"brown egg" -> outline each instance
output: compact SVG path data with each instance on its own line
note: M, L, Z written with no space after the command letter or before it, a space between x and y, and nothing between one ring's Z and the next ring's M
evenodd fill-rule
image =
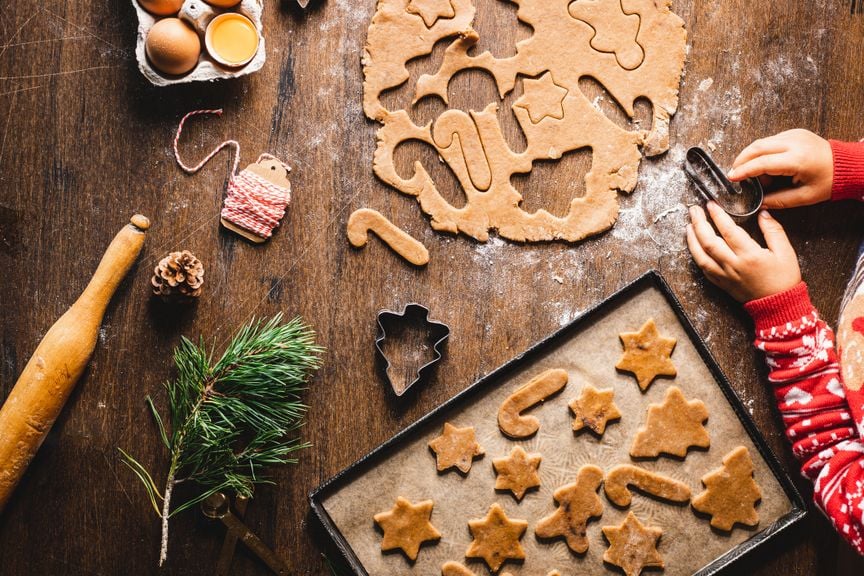
M184 0L138 0L139 4L146 10L152 14L160 16L165 16L177 14L180 10Z
M209 4L221 8L229 8L239 4L241 0L204 0Z
M146 41L146 54L152 65L163 73L174 75L182 75L193 69L197 64L201 51L201 42L195 30L183 21L177 18L165 18L156 22L149 32Z

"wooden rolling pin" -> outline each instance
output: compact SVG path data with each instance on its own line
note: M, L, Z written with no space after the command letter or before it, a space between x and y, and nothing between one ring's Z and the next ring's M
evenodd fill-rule
M0 513L4 508L17 484L47 435L84 370L96 346L100 326L109 301L141 251L150 220L141 215L134 215L131 220L115 237L106 251L93 277L82 294L66 313L51 327L33 354L0 411Z

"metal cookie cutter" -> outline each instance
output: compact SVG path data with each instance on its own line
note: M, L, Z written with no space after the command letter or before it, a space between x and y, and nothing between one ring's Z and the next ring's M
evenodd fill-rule
M388 310L383 310L378 313L377 322L379 330L375 342L375 347L379 356L384 364L384 375L397 397L403 396L411 387L427 377L433 368L443 357L443 347L450 334L449 325L429 319L429 309L422 305L415 303L408 303L401 313ZM392 374L393 365L384 350L383 345L389 334L393 333L399 326L419 326L426 329L428 343L431 343L434 356L431 360L419 367L414 375L404 374Z
M758 212L762 205L764 197L764 190L758 178L751 178L738 183L731 182L706 151L699 147L691 147L686 151L685 170L686 174L694 183L702 196L707 200L716 202L726 212L733 217L744 219Z

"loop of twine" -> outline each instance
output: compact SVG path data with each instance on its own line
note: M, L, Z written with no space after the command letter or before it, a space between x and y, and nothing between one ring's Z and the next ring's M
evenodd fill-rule
M180 121L173 143L175 159L182 169L190 174L196 173L211 159L225 147L233 146L235 150L233 165L227 188L227 192L221 213L222 218L263 238L269 238L282 219L290 199L290 189L275 184L248 170L237 171L240 158L240 144L234 140L227 140L221 143L195 166L188 166L181 160L178 145L184 124L189 117L196 115L210 114L221 116L222 108L213 110L198 110L187 113ZM267 158L277 161L290 173L290 167L268 153L261 153L257 162Z

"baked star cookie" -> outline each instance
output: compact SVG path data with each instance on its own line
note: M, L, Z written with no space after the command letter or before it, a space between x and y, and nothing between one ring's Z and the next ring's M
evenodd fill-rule
M384 534L381 544L381 551L400 549L412 561L416 560L421 545L425 542L440 540L441 534L430 522L433 506L433 501L429 500L414 504L402 497L398 497L394 506L390 511L376 514L373 520L382 528Z
M575 416L572 425L574 432L586 428L599 435L604 434L608 421L620 419L622 415L614 402L614 390L610 388L599 390L590 385L585 385L579 397L570 402L569 407Z
M711 515L711 527L730 532L737 522L749 526L756 526L759 522L759 516L755 505L761 500L762 494L761 490L754 480L754 468L748 449L740 445L724 456L721 468L712 471L701 478L706 490L694 498L691 504L695 510Z
M662 453L684 458L690 447L709 448L710 438L703 424L708 418L708 411L704 403L699 400L687 401L680 389L672 385L667 391L662 404L649 404L645 425L637 431L629 453L633 457L657 457Z
M637 332L627 332L618 334L624 349L623 354L615 367L620 371L633 373L641 390L645 391L658 376L674 377L678 374L676 368L670 358L677 341L673 338L667 338L660 335L653 319L649 319Z
M626 576L637 576L647 567L664 568L664 562L657 549L657 544L662 534L662 529L654 527L645 527L631 511L620 526L602 526L602 532L610 544L603 556L604 561L621 568Z
M528 527L528 522L523 520L509 520L501 506L496 503L491 505L485 518L470 520L468 525L474 539L464 555L469 558L480 558L484 560L492 572L497 572L503 563L509 560L524 560L526 554L519 541Z
M540 486L540 479L537 471L543 456L539 454L528 454L519 446L513 448L509 456L505 458L498 458L493 460L493 467L497 475L495 486L496 490L510 490L517 501L521 501L528 490Z
M477 442L474 427L457 428L448 422L444 424L442 435L429 442L428 446L436 455L437 471L442 472L455 467L465 474L469 472L474 458L483 455L484 451Z
M598 466L586 465L580 468L575 482L559 488L552 495L559 506L555 512L539 521L535 528L535 535L540 538L551 538L564 537L571 550L580 554L587 551L589 544L586 536L587 524L591 518L602 516L603 507L597 493L603 478L603 472Z

